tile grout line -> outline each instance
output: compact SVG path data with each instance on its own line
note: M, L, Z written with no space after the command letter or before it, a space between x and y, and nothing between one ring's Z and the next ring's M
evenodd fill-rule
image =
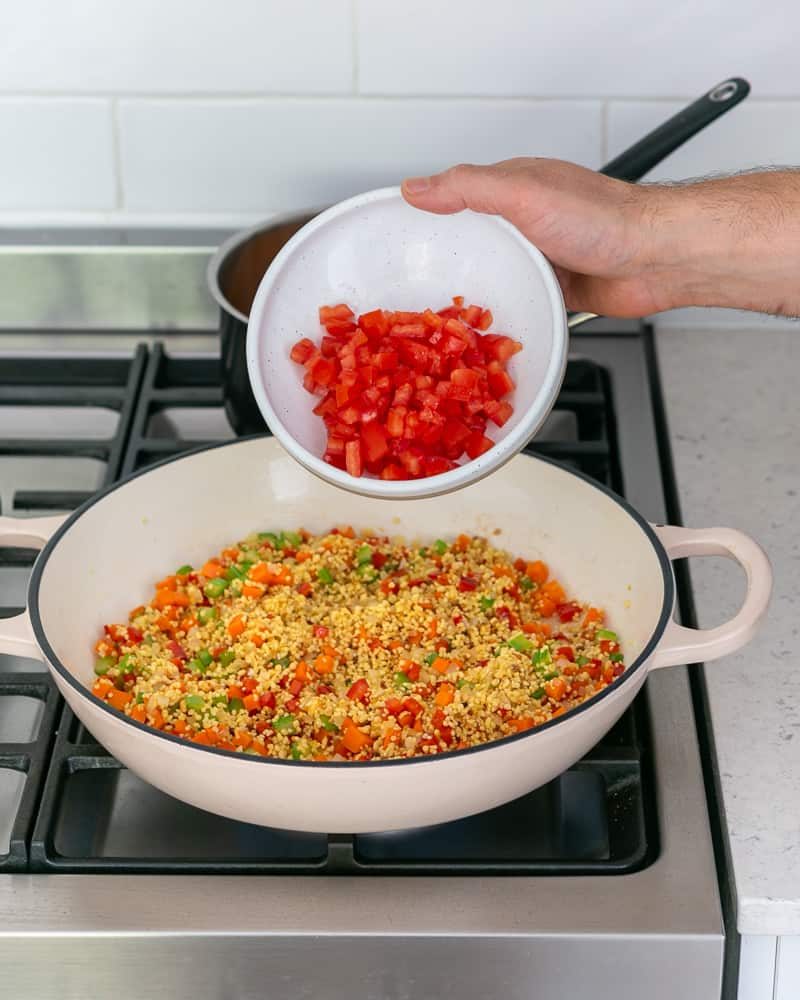
M115 211L121 211L124 207L124 199L119 121L119 98L112 98L111 103L112 156L115 179Z
M337 101L434 102L520 103L547 104L569 103L578 104L596 104L604 101L637 104L681 103L691 100L696 94L647 96L612 94L597 95L581 94L565 94L551 95L525 94L435 93L429 92L409 93L355 92L351 90L301 93L286 91L268 91L248 90L224 92L199 90L193 91L173 91L101 90L90 92L63 90L0 90L0 102L24 100L62 102L87 102L101 100L120 100L179 102L192 101L221 102L230 101ZM749 97L746 106L762 106L800 103L800 94L794 95ZM356 65L354 61L354 78L356 74Z

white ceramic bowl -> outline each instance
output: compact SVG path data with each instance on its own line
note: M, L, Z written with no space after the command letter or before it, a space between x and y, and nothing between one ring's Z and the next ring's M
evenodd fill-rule
M517 229L503 219L467 211L451 216L436 216L409 207L396 187L366 193L338 204L312 219L285 244L263 277L250 312L247 339L247 361L252 390L265 421L286 450L308 470L335 485L362 495L394 499L418 498L450 492L488 475L524 447L549 414L563 379L568 347L567 318L559 284L546 258ZM322 461L327 432L322 420L311 412L316 400L302 386L303 369L289 359L290 346L303 336L319 339L318 306L346 302L357 314L376 308L413 311L448 306L454 294L491 309L495 320L490 331L504 333L523 343L523 350L513 357L508 367L517 387L510 399L515 413L502 429L490 424L487 432L497 443L491 450L449 472L417 480L385 481L366 474L358 479Z

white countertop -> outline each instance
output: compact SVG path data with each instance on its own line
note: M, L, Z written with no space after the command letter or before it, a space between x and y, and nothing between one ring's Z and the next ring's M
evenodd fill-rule
M741 934L800 935L800 328L754 320L749 329L740 325L724 330L659 326L658 349L684 524L691 526L727 525L748 532L766 548L775 573L772 607L758 639L744 651L707 666L706 672L738 907L738 927ZM714 625L731 615L743 593L742 577L729 560L707 559L692 561L693 588L700 626Z

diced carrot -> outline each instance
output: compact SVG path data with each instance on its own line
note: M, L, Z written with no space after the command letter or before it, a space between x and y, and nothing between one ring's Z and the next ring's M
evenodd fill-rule
M187 613L180 619L179 626L185 633L197 625L197 619L195 615L190 613Z
M245 696L242 687L237 684L231 684L227 689L227 698L230 700L237 698L241 700Z
M267 563L261 562L252 566L248 573L248 578L256 582L266 584L270 578L271 574Z
M185 720L181 719L177 719L173 724L173 730L177 735L183 735L187 730L187 724Z
M237 548L227 548L222 550L222 556L227 559L234 561L234 562L238 560L240 553Z
M211 728L207 728L202 731L208 741L209 745L213 746L218 744L220 738L219 733L215 730Z
M278 564L261 562L256 564L250 569L248 574L249 578L257 583L269 585L290 585L292 581L292 575L290 569L286 566Z
M233 741L236 746L243 748L247 748L253 742L253 738L251 734L245 730L238 729L235 733Z
M566 694L566 682L560 677L556 677L544 684L545 690L548 697L555 701L562 701Z
M372 741L371 737L361 731L348 716L344 721L342 727L342 741L345 747L352 753L357 753L361 751L366 747L371 745Z
M535 726L535 720L529 716L525 716L521 717L507 719L508 724L517 732L522 732L532 728Z
M145 605L140 605L135 608L130 612L129 617L129 621L133 621L146 611Z
M404 644L401 640L393 640L388 643L388 648L391 650L396 650L402 648Z
M513 572L512 568L505 564L496 564L492 566L492 573L496 578L507 577L513 577Z
M207 746L211 745L209 741L205 731L194 734L191 738L192 742L202 745Z
M551 579L542 586L543 593L553 601L557 605L566 602L566 594L563 587L557 580Z
M157 729L162 729L164 725L164 718L163 714L159 708L155 708L149 717L150 725Z
M171 590L175 588L177 582L177 578L175 575L171 575L158 582L155 586L155 590Z
M556 602L550 598L545 596L540 598L537 602L537 607L541 615L545 617L551 617L555 612L556 606Z
M130 716L131 718L140 723L144 723L146 719L146 710L144 704L137 704L131 709Z
M242 587L242 592L243 596L253 598L259 598L266 592L263 586L253 583L245 583Z
M384 749L391 745L393 743L398 743L402 734L402 730L398 728L394 728L387 731L384 735L382 741L382 745Z
M301 660L297 665L295 669L295 677L305 683L311 679L310 671L308 663L304 660Z
M536 635L543 638L546 638L550 636L552 630L549 624L545 622L533 621L535 622L522 622L520 627L524 633Z
M227 631L230 636L234 638L240 636L245 631L246 625L242 615L238 615L229 622L227 627Z
M114 685L112 681L106 677L99 677L95 682L92 689L92 693L98 698L105 699L110 692L114 690Z
M261 756L269 756L265 745L263 741L258 739L253 739L253 740L249 747L251 751Z
M244 707L250 712L257 712L260 708L260 697L256 694L249 694L244 697L243 700Z
M218 741L216 745L218 749L228 750L229 751L236 751L236 746L233 742L223 738Z
M251 636L250 640L256 648L260 648L264 644L265 638L262 634L257 633Z
M445 707L453 702L455 693L455 689L453 685L449 683L441 683L434 698L435 704L440 707Z
M438 632L438 621L434 616L431 620L426 631L426 635L428 638L432 638L436 636Z
M155 607L161 609L169 606L182 607L187 607L190 603L189 597L185 594L178 591L165 589L157 591L153 603Z
M215 560L210 560L205 563L200 572L205 577L209 579L220 577L224 571L224 570L221 564Z
M351 539L355 537L355 532L351 525L345 525L341 526L337 529L339 534L347 538Z
M525 571L528 577L534 582L540 585L544 584L547 580L549 575L549 570L546 564L540 560L526 563Z
M436 657L432 663L432 668L439 673L444 674L448 672L452 663L449 659L442 657Z
M312 558L312 552L308 550L302 550L297 552L295 558L298 563L302 563Z
M591 607L586 612L583 622L584 627L593 623L602 624L605 618L605 616L602 610Z
M559 705L552 713L552 718L556 718L566 713L566 709L564 705Z
M108 704L119 711L123 711L127 704L132 700L133 696L131 692L114 689L108 694L106 699Z
M325 654L321 654L314 660L314 669L321 674L329 674L333 672L335 668L335 660L329 655Z
M117 648L116 644L106 638L101 638L95 645L94 650L97 655L101 657L112 656L117 654Z
M457 551L465 551L469 547L470 541L470 536L461 533L456 539L451 547Z

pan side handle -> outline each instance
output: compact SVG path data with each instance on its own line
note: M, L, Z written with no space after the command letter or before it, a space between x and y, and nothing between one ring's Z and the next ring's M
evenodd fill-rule
M772 590L772 570L768 557L758 543L742 532L729 528L690 529L682 527L657 525L653 528L671 559L699 556L723 556L737 561L746 573L747 585L746 593L741 609L728 621L711 629L694 629L680 625L673 620L669 623L654 655L652 666L656 668L714 660L738 650L751 640L767 610Z
M4 547L41 549L65 520L65 515L38 518L0 517L0 548ZM32 659L43 660L43 655L34 639L32 626L27 609L18 615L8 618L0 618L0 654L8 654Z

